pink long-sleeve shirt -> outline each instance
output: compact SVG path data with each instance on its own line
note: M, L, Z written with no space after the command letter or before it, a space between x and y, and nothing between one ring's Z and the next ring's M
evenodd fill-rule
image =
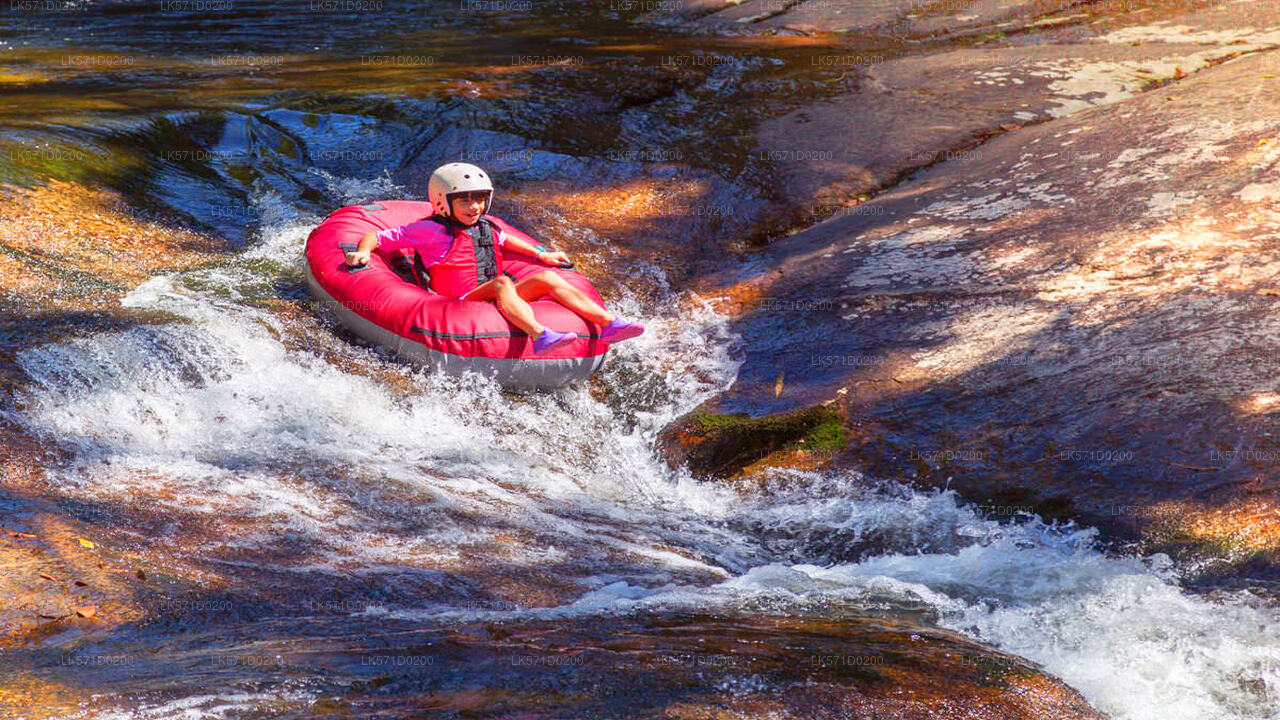
M452 239L440 232L438 223L427 218L402 226L379 231L375 235L380 249L386 252L393 252L397 250L410 247L417 250L424 264L429 266L440 261L450 251ZM494 224L495 243L500 247L505 243L505 234Z

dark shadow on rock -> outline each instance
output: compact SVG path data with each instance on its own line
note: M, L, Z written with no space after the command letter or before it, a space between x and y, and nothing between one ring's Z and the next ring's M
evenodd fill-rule
M873 202L884 213L835 219L780 242L740 276L726 278L724 288L746 282L758 295L754 310L733 321L733 329L747 339L746 361L733 388L711 404L714 412L764 416L839 399L854 439L839 463L887 479L907 478L929 487L951 487L997 516L1028 512L1101 526L1110 539L1167 547L1156 527L1201 522L1202 517L1168 518L1181 507L1216 513L1275 492L1274 467L1280 455L1273 339L1279 334L1269 288L1278 267L1265 240L1273 231L1265 215L1247 199L1264 187L1255 155L1268 146L1275 122L1254 119L1276 96L1257 94L1238 119L1226 113L1276 68L1271 52L1207 70L1180 84L1177 99L1153 93L997 139L977 158L945 164ZM1212 160L1164 162L1202 144L1217 149ZM1231 536L1202 539L1200 550L1215 558L1231 548ZM1247 569L1275 579L1280 563L1251 556ZM1180 192L1191 192L1184 210L1164 207ZM1263 521L1258 532L1274 539L1275 525ZM1252 262L1233 260L1230 253L1254 253ZM1131 166L1135 154L1153 157Z

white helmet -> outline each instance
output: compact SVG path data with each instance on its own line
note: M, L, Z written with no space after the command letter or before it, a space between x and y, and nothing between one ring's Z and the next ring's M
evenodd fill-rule
M454 162L440 166L431 174L428 184L428 199L437 215L450 218L451 212L448 195L461 192L488 191L490 196L486 201L484 210L487 214L490 207L494 188L488 176L481 168L468 163Z

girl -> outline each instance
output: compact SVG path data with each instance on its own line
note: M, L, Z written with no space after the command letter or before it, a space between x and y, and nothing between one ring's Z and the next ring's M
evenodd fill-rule
M468 163L450 163L437 168L428 181L428 197L435 214L404 226L366 234L355 250L345 254L347 265L365 265L375 247L389 252L412 246L426 266L433 292L464 300L493 301L507 320L533 338L534 354L542 354L576 339L577 335L544 327L535 318L529 301L547 294L591 322L603 327L600 339L613 343L642 335L644 326L613 315L552 270L540 271L518 282L502 271L502 254L510 252L531 256L543 262L568 267L572 266L564 252L544 252L508 231L512 228L499 218L488 216L494 189L485 171Z

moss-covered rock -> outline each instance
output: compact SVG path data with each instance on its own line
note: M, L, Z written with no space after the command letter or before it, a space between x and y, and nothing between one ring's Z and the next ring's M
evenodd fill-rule
M725 478L733 476L747 466L775 453L801 451L807 455L830 456L844 448L849 436L842 415L831 405L818 405L784 413L755 417L744 413L718 414L709 406L700 407L669 426L659 435L658 446L671 465L686 465L696 476L706 478Z

